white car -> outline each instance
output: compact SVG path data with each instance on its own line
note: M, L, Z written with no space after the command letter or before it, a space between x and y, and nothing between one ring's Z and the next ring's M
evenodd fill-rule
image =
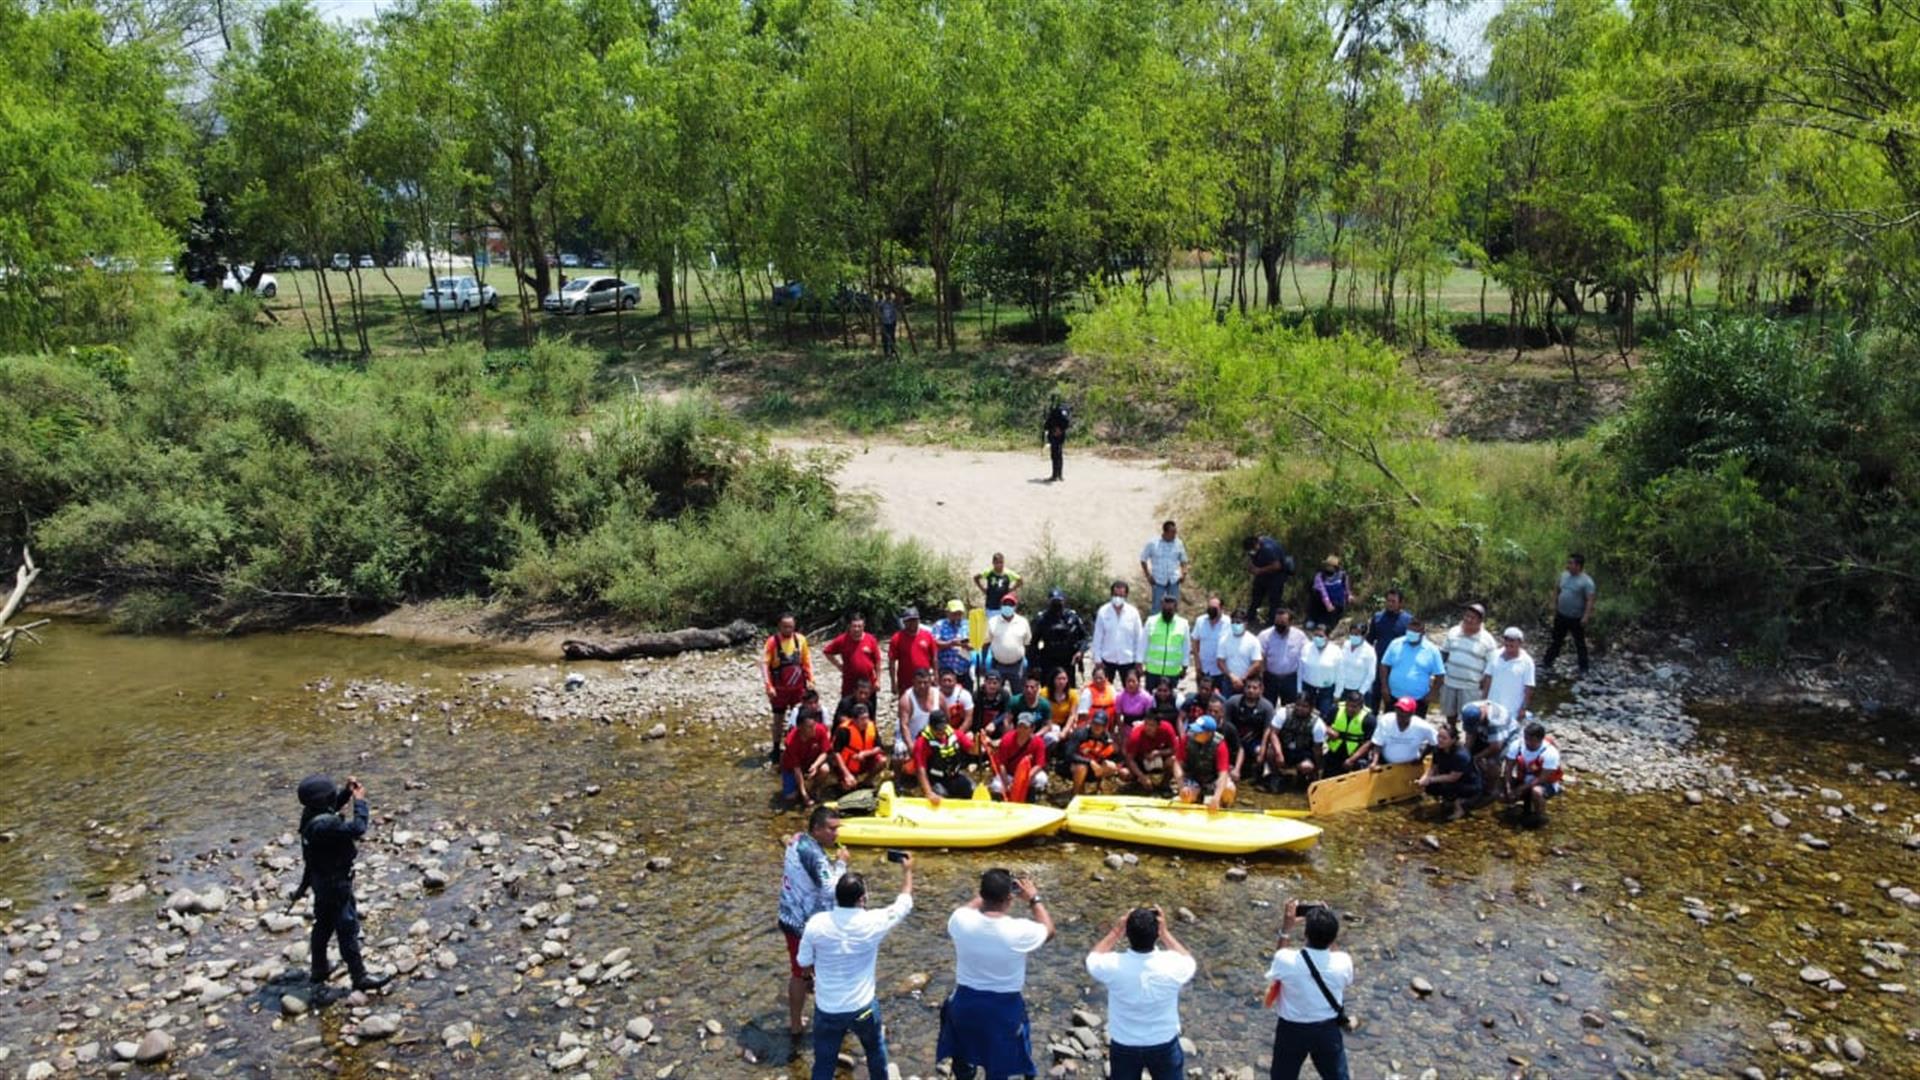
M243 291L244 284L251 273L251 268L243 265L230 267L221 284L222 291L231 294L238 294ZM254 293L262 298L271 299L277 296L277 278L271 273L263 273L254 288Z
M497 292L492 286L479 283L474 277L443 278L423 290L421 297L421 309L427 311L467 311L485 307L497 310L500 302Z
M334 270L343 272L352 269L353 263L351 256L344 253L336 253L332 256L331 265Z
M371 269L376 268L377 264L373 256L369 254L363 254L357 257L355 264L357 268L364 269Z
M578 315L617 308L630 311L638 305L640 297L640 286L612 277L584 277L570 281L556 293L550 293L543 299L542 307L549 312Z

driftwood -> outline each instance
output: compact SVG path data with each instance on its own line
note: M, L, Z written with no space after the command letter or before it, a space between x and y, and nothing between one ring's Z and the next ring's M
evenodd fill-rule
M0 662L6 662L10 657L17 637L23 636L37 644L41 641L32 631L47 624L50 620L42 619L14 627L5 626L24 602L29 588L40 572L31 557L30 549L22 548L22 565L17 569L14 587L4 604L0 604Z
M760 633L754 625L743 620L736 620L725 627L712 629L690 628L669 632L649 633L602 643L574 640L563 641L562 648L565 658L572 660L615 660L636 657L665 657L691 651L713 650L735 646L753 640Z

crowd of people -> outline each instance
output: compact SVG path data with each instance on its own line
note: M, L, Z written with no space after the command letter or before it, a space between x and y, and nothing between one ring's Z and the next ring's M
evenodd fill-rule
M1083 616L1056 587L1029 619L1020 594L1026 582L999 553L973 579L986 613L983 632L971 624L978 614L956 597L929 624L910 606L883 645L858 614L820 650L839 676L839 695L829 711L820 691L809 642L788 616L765 642L761 665L771 716L771 759L781 771L784 799L800 807L886 779L931 801L973 797L979 785L1003 800L1063 799L1087 791L1139 791L1225 808L1245 785L1276 793L1357 769L1426 763L1418 785L1450 820L1499 799L1536 824L1563 783L1559 749L1531 708L1538 679L1572 637L1581 674L1589 665L1586 633L1597 591L1581 554L1571 554L1552 592L1552 644L1537 663L1518 624L1493 634L1484 605L1471 601L1431 628L1397 587L1385 590L1378 610L1349 612L1359 594L1338 554L1326 558L1293 598L1294 560L1271 535L1244 539L1248 603L1231 609L1216 591L1199 598L1193 620L1181 612L1192 562L1171 519L1141 549L1140 569L1150 601L1145 611L1133 602L1133 581L1115 580L1097 612Z
M848 1034L860 1041L871 1080L889 1078L889 1052L877 994L876 965L881 943L913 911L913 855L889 853L902 869L899 893L884 908L871 906L866 877L849 869L844 851L833 852L841 819L824 804L813 809L806 829L787 845L778 919L789 952L789 1033L796 1051L808 1039L803 1019L806 995L812 993L812 1080L832 1080ZM935 1059L950 1062L955 1080L1037 1077L1025 991L1027 959L1058 936L1058 928L1035 884L1000 868L982 873L976 896L950 913L945 928L954 950L954 987L941 1007ZM1180 995L1197 973L1197 962L1157 906L1122 912L1086 954L1084 968L1106 991L1109 1080L1184 1080L1185 1062L1181 1040ZM1266 972L1267 1002L1276 1015L1270 1077L1294 1080L1309 1059L1324 1080L1347 1080L1344 995L1354 976L1351 956L1333 948L1341 923L1326 904L1285 903L1275 949ZM1296 925L1304 930L1304 941L1293 940Z

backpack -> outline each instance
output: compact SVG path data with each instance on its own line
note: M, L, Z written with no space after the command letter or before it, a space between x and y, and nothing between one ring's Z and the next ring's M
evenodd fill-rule
M1050 429L1056 427L1063 431L1067 430L1071 423L1071 416L1070 407L1065 403L1056 401L1050 406L1046 416L1045 425Z

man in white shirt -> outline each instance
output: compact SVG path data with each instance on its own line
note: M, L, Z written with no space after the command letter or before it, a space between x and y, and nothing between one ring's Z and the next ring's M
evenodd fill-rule
M1219 648L1230 632L1232 619L1224 613L1220 597L1215 593L1207 597L1206 614L1194 620L1191 630L1192 667L1195 673L1196 685L1202 682L1212 682L1218 691L1225 685L1224 678L1218 671Z
M977 1069L985 1069L987 1080L1039 1074L1032 1059L1030 1024L1023 995L1027 955L1044 945L1055 933L1054 924L1031 880L1015 879L1007 870L995 868L982 874L978 896L952 913L946 928L956 950L955 989L942 1008L935 1060L952 1059L954 1080L975 1080ZM1013 917L1009 910L1016 894L1028 904L1032 919Z
M1331 628L1310 621L1307 625L1308 643L1302 652L1299 666L1300 696L1308 701L1321 716L1332 716L1343 647L1329 636Z
M864 878L859 873L847 873L836 882L834 909L812 916L806 924L795 960L813 974L815 1000L812 1080L832 1080L846 1033L855 1033L865 1051L870 1080L888 1080L888 1055L876 994L875 964L880 943L912 910L913 861L910 853L901 860L903 878L900 893L890 905L877 911L868 910Z
M1410 698L1402 698L1396 704L1395 711L1378 722L1367 748L1349 764L1353 769L1364 765L1380 767L1421 761L1427 749L1437 743L1437 732L1433 725L1418 714L1419 704Z
M1350 953L1330 951L1339 931L1339 918L1325 905L1311 905L1304 917L1306 948L1290 947L1300 902L1290 899L1285 905L1277 949L1268 972L1270 998L1277 992L1277 1020L1270 1075L1273 1080L1296 1080L1309 1057L1322 1080L1350 1080L1344 1045L1344 993L1354 978Z
M1173 520L1163 521L1161 535L1146 543L1140 555L1140 566L1152 589L1151 609L1158 611L1164 596L1171 595L1176 601L1180 599L1180 588L1186 579L1190 562L1184 541L1177 537L1177 523Z
M1487 696L1487 668L1500 646L1484 627L1485 609L1480 603L1471 603L1462 611L1461 622L1448 631L1441 650L1445 665L1441 699L1441 713L1447 720L1454 720L1467 703Z
M1536 664L1523 647L1524 633L1519 627L1507 627L1503 633L1501 653L1489 663L1487 699L1505 707L1509 716L1517 721L1526 714L1536 685Z
M989 660L992 671L999 673L1005 686L1017 688L1022 685L1026 653L1034 638L1028 620L1018 612L1018 596L1011 591L1002 596L1000 606L988 616L987 628Z
M1122 684L1126 673L1137 670L1144 647L1144 625L1137 609L1128 602L1129 585L1122 580L1112 583L1110 601L1101 607L1096 617L1091 649L1095 660L1105 667L1110 681L1117 685Z
M1348 691L1358 691L1365 697L1370 696L1377 677L1378 657L1374 646L1367 641L1361 627L1355 625L1346 636L1335 686L1335 699L1344 699Z
M1228 695L1240 694L1249 690L1259 694L1262 688L1258 681L1250 689L1246 684L1248 677L1261 662L1263 651L1259 637L1247 629L1254 613L1237 613L1232 617L1227 635L1221 639L1217 652L1217 674L1223 682L1215 684L1220 693Z
M1085 959L1089 975L1108 988L1109 1080L1140 1080L1144 1072L1154 1080L1182 1080L1185 1060L1180 1043L1179 995L1196 973L1197 966L1190 952L1174 937L1159 907L1135 909L1118 921ZM1115 951L1124 936L1128 949Z

